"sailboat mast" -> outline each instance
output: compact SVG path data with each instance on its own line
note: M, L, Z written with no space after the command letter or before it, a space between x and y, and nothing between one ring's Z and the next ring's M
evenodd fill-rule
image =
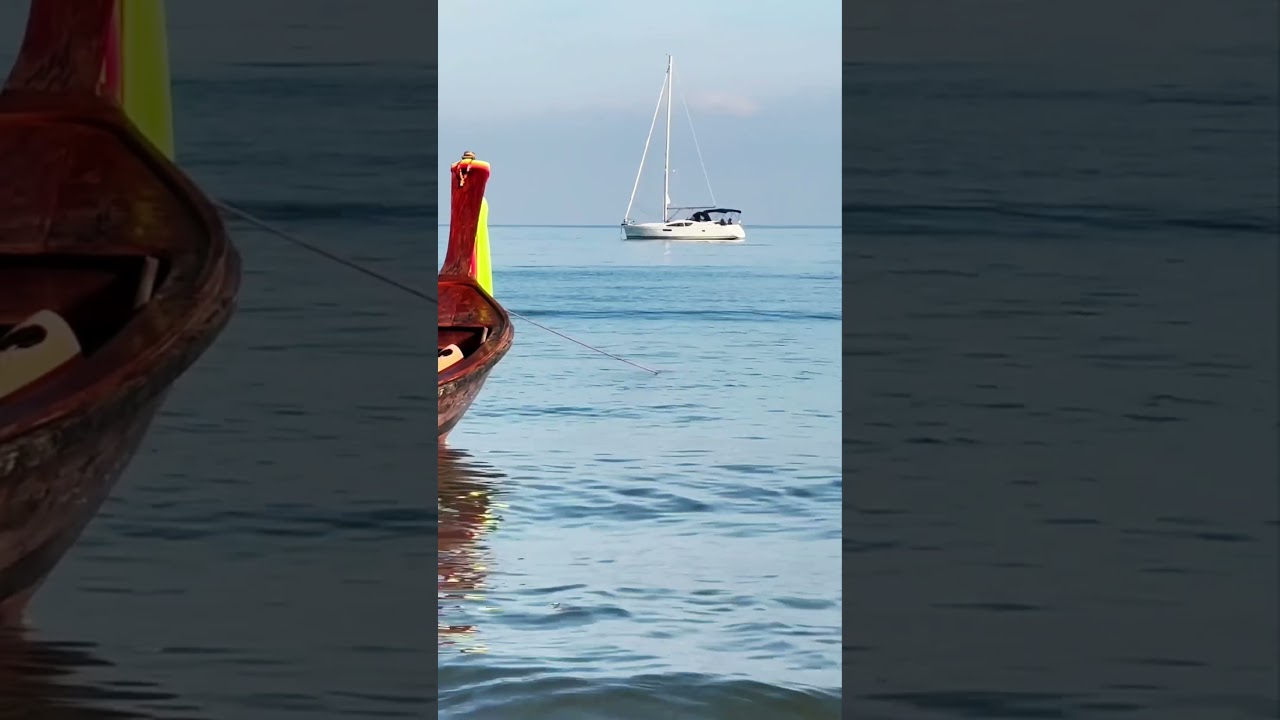
M663 223L669 222L669 206L670 202L669 187L671 132L672 90L674 82L673 73L673 57L668 54L666 129L664 163L664 174Z

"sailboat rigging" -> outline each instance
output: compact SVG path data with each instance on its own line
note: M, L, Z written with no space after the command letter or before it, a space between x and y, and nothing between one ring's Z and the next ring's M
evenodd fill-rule
M746 236L745 230L739 220L740 210L715 206L672 206L670 194L670 169L672 124L671 120L674 78L674 58L668 54L668 64L637 174L622 225L624 240L654 240L696 242L743 242ZM666 108L665 141L663 171L663 216L661 222L636 222L631 215L658 116L665 103ZM708 174L694 133L694 142L705 179ZM692 211L688 217L681 218L674 211ZM710 194L714 204L714 192Z

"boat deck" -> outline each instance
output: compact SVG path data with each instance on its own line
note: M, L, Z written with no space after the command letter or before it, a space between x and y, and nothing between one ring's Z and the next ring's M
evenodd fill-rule
M142 258L96 258L16 256L0 256L0 313L0 335L43 310L53 311L68 321L87 348L92 348L115 333L132 314L145 271Z
M489 329L484 327L447 327L438 329L438 349L442 349L455 344L462 352L464 356L469 356L476 352L489 335Z

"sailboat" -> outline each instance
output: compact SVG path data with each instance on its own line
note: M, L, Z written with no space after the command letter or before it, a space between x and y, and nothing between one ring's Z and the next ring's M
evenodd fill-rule
M672 206L670 194L671 119L674 77L674 58L669 54L667 68L631 196L622 224L624 240L654 240L692 242L743 242L746 236L745 230L740 221L741 210L715 206ZM664 165L663 172L663 217L661 222L635 222L631 213L658 116L665 102L666 109ZM694 135L694 142L701 164L702 158ZM688 217L680 217L680 211L692 211ZM706 178L706 166L702 164L703 173Z

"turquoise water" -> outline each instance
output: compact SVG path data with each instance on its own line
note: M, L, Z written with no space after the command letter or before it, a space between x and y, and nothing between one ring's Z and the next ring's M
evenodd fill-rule
M838 717L840 692L840 241L838 229L753 228L741 247L622 242L616 228L492 227L496 294L511 311L660 372L655 376L589 351L517 319L516 343L449 442L451 454L441 460L439 650L442 718L639 718Z

